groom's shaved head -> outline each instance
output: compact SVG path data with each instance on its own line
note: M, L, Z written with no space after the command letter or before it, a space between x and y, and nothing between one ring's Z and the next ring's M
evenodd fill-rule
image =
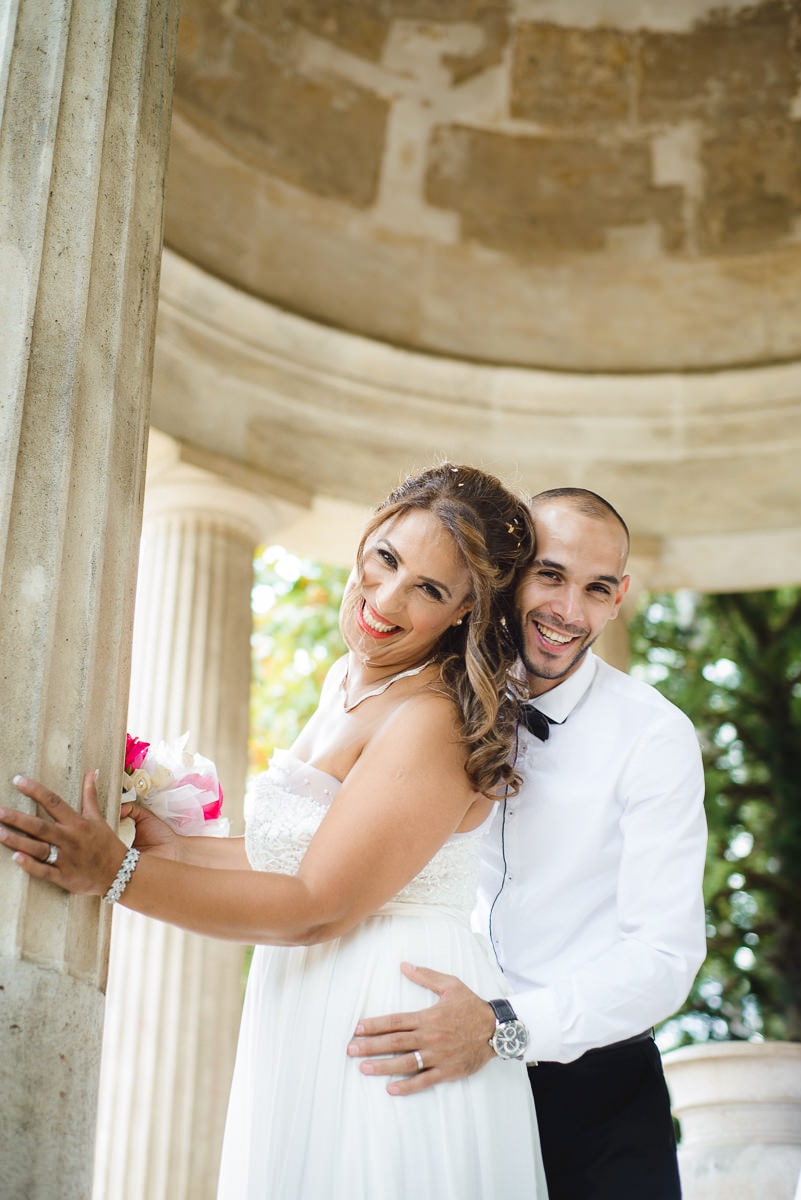
M589 490L575 487L564 487L546 490L535 495L530 502L530 508L536 522L537 511L554 502L563 502L568 506L588 517L603 520L613 519L619 524L625 536L627 554L630 547L630 535L626 523L614 507L601 496Z

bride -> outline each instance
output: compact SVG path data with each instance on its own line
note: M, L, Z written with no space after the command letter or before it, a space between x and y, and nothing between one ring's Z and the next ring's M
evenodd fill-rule
M408 479L384 501L366 527L341 609L340 624L348 652L330 671L316 712L289 751L279 751L251 788L244 839L178 838L153 815L135 804L136 849L129 852L99 814L92 772L84 780L82 816L38 782L17 776L16 788L39 804L49 820L0 808L0 837L24 871L73 892L94 894L196 932L256 945L248 981L217 1192L220 1200L412 1200L514 1200L546 1197L534 1114L523 1062L499 1057L478 1074L398 1100L360 1071L345 1049L364 1013L411 1009L431 998L396 969L400 960L450 971L479 994L503 996L503 980L468 923L477 881L479 845L499 795L518 784L511 763L516 713L507 678L515 653L505 631L517 579L533 551L533 530L526 507L486 473L446 463ZM427 1069L419 1054L409 1055L408 1074Z

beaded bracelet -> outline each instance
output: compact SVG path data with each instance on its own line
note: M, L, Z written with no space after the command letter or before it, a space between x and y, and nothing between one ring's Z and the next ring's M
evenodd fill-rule
M131 847L127 852L113 882L103 898L105 902L112 904L119 900L126 888L132 876L140 857L140 851Z

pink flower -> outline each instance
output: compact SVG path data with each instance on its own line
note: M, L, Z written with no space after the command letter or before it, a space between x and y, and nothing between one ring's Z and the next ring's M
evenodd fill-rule
M222 786L211 777L194 774L187 774L181 778L181 785L192 785L202 792L213 794L216 790L216 798L202 805L204 821L216 820L220 816L223 800L223 793Z
M203 813L205 821L215 820L220 817L223 803L223 790L221 785L218 785L218 796L217 800L203 805Z
M141 740L126 733L125 771L130 773L142 766L151 744Z

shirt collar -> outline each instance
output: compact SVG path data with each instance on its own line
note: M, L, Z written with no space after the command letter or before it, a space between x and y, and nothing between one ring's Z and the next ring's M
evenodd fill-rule
M560 724L569 716L591 686L597 671L597 658L590 649L584 656L577 670L561 683L539 696L531 698L530 702L554 723Z

